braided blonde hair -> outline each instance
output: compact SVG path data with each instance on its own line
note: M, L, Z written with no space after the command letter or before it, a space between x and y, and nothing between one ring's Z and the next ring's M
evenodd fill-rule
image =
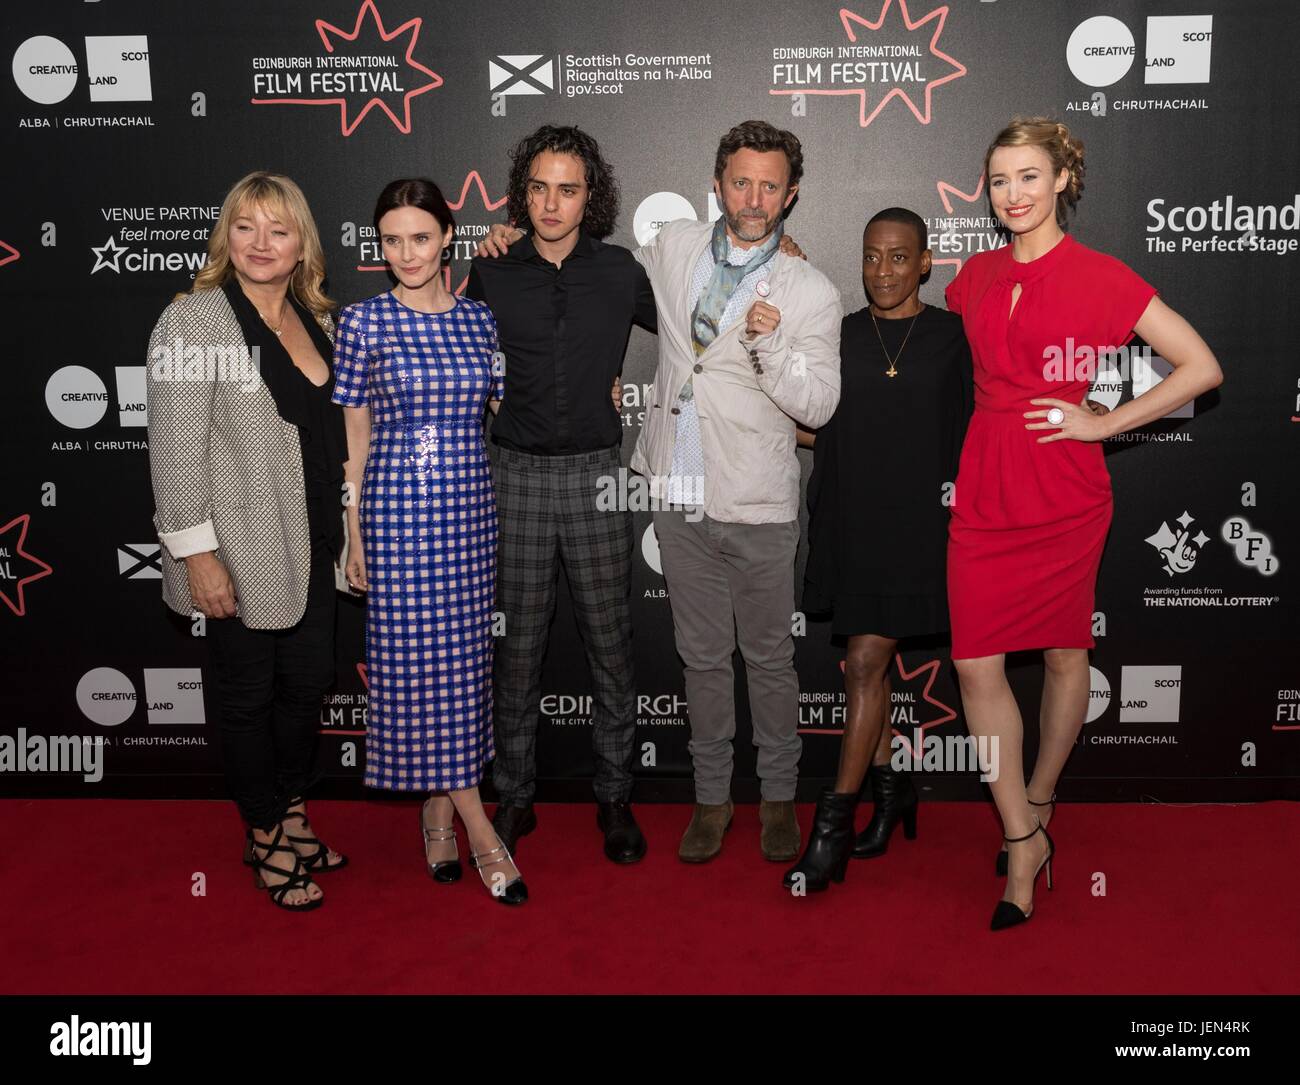
M984 173L987 178L990 159L995 150L1000 147L1032 146L1041 148L1049 158L1054 176L1066 169L1068 175L1065 187L1056 197L1056 220L1063 230L1067 228L1067 214L1075 208L1084 187L1084 146L1082 141L1072 135L1066 125L1046 117L1025 117L1017 116L998 134L989 146L984 159Z

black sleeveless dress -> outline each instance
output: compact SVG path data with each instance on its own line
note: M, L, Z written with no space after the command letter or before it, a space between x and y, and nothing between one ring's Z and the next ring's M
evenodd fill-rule
M883 350L868 307L846 316L841 328L841 399L833 418L817 432L809 491L809 553L805 576L804 611L812 616L831 614L833 635L873 634L898 639L947 631L946 561L949 507L966 425L972 410L972 363L960 316L928 305L918 315L908 337L912 319L877 319ZM896 358L896 376L888 377L889 358Z

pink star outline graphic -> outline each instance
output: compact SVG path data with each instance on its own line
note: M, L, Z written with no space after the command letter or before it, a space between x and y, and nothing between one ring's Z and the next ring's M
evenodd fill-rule
M949 195L955 196L968 203L975 203L983 193L986 177L982 172L973 193L968 194L945 181L937 181L936 188L946 213L950 215L954 213L954 208ZM954 273L960 272L963 261L957 257L931 259L933 265L946 264L954 265Z
M489 196L484 181L477 170L471 170L467 175L463 184L458 201L448 201L449 208L453 210L462 210L472 186L477 187L482 203L486 210L491 211L498 209L507 202L508 197L504 196L494 202Z
M932 687L937 677L940 660L936 658L910 671L905 668L900 654L896 653L894 659L900 677L904 680L910 680L925 671L930 671L922 696L925 701L941 711L942 715L920 727L922 735L928 730L956 719L956 711L932 696ZM798 731L807 734L843 734L844 728L802 728ZM891 732L902 739L904 745L911 755L911 748L902 732L891 727ZM845 660L840 660L839 667L843 674L845 668Z
M272 104L337 105L340 109L341 134L346 137L351 135L360 123L372 109L377 108L387 115L401 133L409 134L411 130L410 98L441 86L444 81L441 76L413 58L423 20L420 16L413 17L390 32L385 29L374 0L365 0L358 12L355 25L350 33L321 19L314 21L326 51L332 54L336 46L330 39L331 33L341 40L356 41L360 35L362 26L368 11L382 41L388 42L410 31L410 38L404 58L410 67L428 76L430 81L405 93L403 99L403 111L401 119L377 96L371 98L348 124L348 100L342 97L316 98L250 99L254 105Z
M895 87L886 94L868 115L867 110L867 93L866 88L826 90L769 90L772 95L804 94L830 96L858 95L860 102L859 127L868 127L892 98L898 97L904 102L921 124L930 125L932 118L932 93L934 88L967 75L966 67L938 48L937 44L943 30L949 10L947 4L936 8L922 18L915 20L911 18L905 0L896 0L907 30L916 30L932 20L938 19L928 46L932 55L952 65L955 70L947 75L926 83L924 112L920 111L902 87ZM852 24L858 24L873 31L881 29L893 0L886 0L875 23L845 7L840 10L840 19L849 42L856 43L857 33Z
M927 731L956 719L956 711L933 696L932 689L937 677L940 660L936 658L921 665L909 672L904 666L901 656L896 653L895 661L900 678L910 680L925 671L929 672L922 694L923 700L941 711L942 715L919 726L922 742ZM906 735L896 729L891 728L893 734L897 736L910 757L915 758L915 753Z
M22 514L0 528L0 538L20 524L17 543L14 549L14 554L39 567L39 571L29 576L19 578L16 582L16 603L0 586L0 598L19 617L26 616L24 589L26 585L51 574L53 570L49 565L25 551L24 547L30 522L30 514Z

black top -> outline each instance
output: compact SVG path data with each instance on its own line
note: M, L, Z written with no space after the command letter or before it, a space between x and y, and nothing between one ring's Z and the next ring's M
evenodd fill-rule
M627 249L599 241L582 232L573 251L558 268L538 254L529 235L514 243L503 258L474 258L464 296L487 303L497 322L500 347L505 356L505 394L493 427L493 441L516 450L545 455L568 454L608 448L621 443L622 425L609 393L621 369L632 322L655 332L657 326L653 294L646 272Z
M945 484L955 482L962 441L973 406L971 359L960 316L928 305L920 313L903 348L911 319L877 319L879 339L868 307L844 317L841 330L841 396L835 415L817 433L809 491L809 554L806 572L805 609L812 613L833 611L852 596L945 598L945 568L950 496L945 504ZM896 376L888 377L889 358L896 358Z
M342 488L347 447L342 408L332 403L334 376L331 360L334 347L315 316L289 294L288 298L330 373L324 385L318 387L296 366L281 341L259 316L256 308L233 279L224 287L249 348L257 347L260 372L281 418L299 429L310 537L313 550L323 546L338 557L343 545Z

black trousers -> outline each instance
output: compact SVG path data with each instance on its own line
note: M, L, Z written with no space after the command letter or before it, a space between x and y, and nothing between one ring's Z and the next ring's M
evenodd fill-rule
M290 629L271 631L249 629L237 618L208 620L207 635L220 715L220 738L228 790L249 826L270 832L284 816L290 801L300 797L322 774L314 768L323 696L334 680L336 600L332 557L324 546L313 549L308 601L302 619Z

